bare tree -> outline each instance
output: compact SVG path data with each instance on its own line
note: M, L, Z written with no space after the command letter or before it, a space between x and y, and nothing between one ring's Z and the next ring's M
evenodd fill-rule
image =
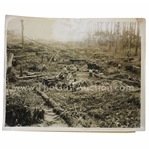
M126 22L123 22L123 26L122 37L122 47L123 51L126 43L127 36L126 33L127 33L126 28Z
M139 31L140 33L139 28L139 21L137 19L137 32L136 43L135 56L139 55L138 54L139 42Z
M130 57L131 55L131 46L132 34L132 23L130 21L129 28L129 34L128 38L129 36L128 40L129 38L128 42L129 52Z
M22 51L24 48L24 23L23 25L24 20L21 20L22 32Z
M110 23L110 27L109 40L109 50L111 50L111 44L112 32L112 26L113 22Z
M115 23L114 32L115 30L115 53L117 53L117 49L119 44L120 30L120 22L116 22L118 23Z

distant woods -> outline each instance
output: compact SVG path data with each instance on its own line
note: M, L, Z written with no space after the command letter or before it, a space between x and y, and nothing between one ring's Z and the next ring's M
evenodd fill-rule
M80 24L80 28L83 28L79 35L78 36L78 41L74 41L75 45L80 45L78 46L83 48L87 47L90 47L99 49L103 49L105 48L107 52L108 51L114 50L115 52L116 53L122 50L127 50L127 56L136 56L140 53L139 50L141 46L140 27L139 20L137 20L133 22L102 22L94 21L94 19L88 23L84 23ZM7 40L9 44L11 40L11 43L16 43L14 42L18 41L18 46L23 49L23 45L25 45L25 43L24 38L25 38L31 42L36 42L36 41L24 36L23 29L24 31L25 26L23 26L23 22L21 19L21 26L22 32L18 33L16 33L12 30L8 30L7 33ZM72 28L75 26L71 26L68 28ZM67 26L67 22L66 21L66 27L69 27ZM53 41L47 41L51 43ZM19 39L22 37L22 40ZM67 31L68 30L64 31L67 32ZM134 51L136 52L131 52Z
M106 47L106 50L109 50L114 49L116 53L121 50L128 49L127 57L128 56L132 56L131 48L135 48L135 52L134 55L137 56L138 54L138 50L141 46L140 29L139 25L139 21L135 21L137 22L99 22L93 26L91 27L95 27L95 29L94 33L88 32L86 39L85 39L89 45L93 45L93 41L96 46L100 48L102 47Z

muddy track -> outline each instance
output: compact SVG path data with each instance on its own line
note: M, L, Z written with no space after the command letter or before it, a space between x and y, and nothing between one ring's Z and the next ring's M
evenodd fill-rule
M51 127L68 127L68 124L57 114L53 112L53 108L50 107L44 104L43 103L42 108L45 112L44 116L44 120L43 120L36 124L31 125L33 126L46 127L50 126ZM38 98L41 98L41 102L44 102L41 96L35 93L34 94L38 95Z
M65 111L65 110L61 108L62 107L58 105L57 102L56 102L51 98L48 97L45 93L40 91L35 88L36 93L41 96L44 101L45 101L46 105L52 108L53 108L53 112L58 115L59 115L60 118L63 119L68 126L69 127L76 127L76 123L75 125L74 120L72 116L69 116L65 113L68 113L68 111Z

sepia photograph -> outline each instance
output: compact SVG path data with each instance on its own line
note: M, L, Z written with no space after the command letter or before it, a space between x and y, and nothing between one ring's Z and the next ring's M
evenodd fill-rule
M16 16L7 15L5 19L5 54L4 107L4 116L3 129L10 130L21 130L78 131L136 131L145 129L145 74L145 35L146 31L144 18L59 18L43 18Z

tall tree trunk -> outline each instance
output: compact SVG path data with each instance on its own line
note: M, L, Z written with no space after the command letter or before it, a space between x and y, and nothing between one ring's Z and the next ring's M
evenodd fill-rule
M123 35L121 36L123 36L122 45L123 50L124 50L125 44L126 32L126 22L123 22L123 32L122 30Z
M119 38L120 31L119 33L120 26L120 22L115 23L116 27L115 28L116 37L115 44L115 53L117 53L117 49L119 44L119 40L118 42Z
M109 32L109 22L106 22L106 32Z
M109 39L109 52L111 49L111 43L112 31L112 23L111 21L110 26Z
M102 23L104 22L101 22L100 32L102 32Z
M136 21L134 24L134 34L133 32L135 38L136 28Z
M22 51L24 48L24 23L23 25L24 20L21 20L22 32Z
M139 21L137 21L137 31L136 44L135 56L139 55L138 54L139 42Z
M114 49L116 53L116 22L114 22L114 43L113 44L115 49Z
M129 54L131 57L131 44L132 32L132 28L131 23L130 21L129 34Z

